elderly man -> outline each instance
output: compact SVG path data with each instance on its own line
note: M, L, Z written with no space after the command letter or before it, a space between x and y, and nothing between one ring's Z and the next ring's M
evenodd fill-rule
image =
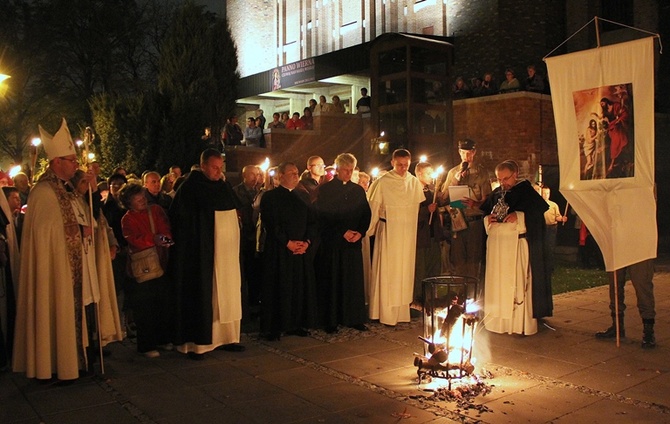
M411 156L410 152L404 149L398 149L391 154L393 170L378 178L370 187L368 194L372 217L368 235L376 237L373 255L369 309L370 319L379 319L381 323L393 326L400 322L410 322L410 306L413 294L418 215L420 203L425 200L423 186L419 180L408 172Z
M159 205L167 212L169 209L172 202L172 197L161 191L161 177L159 173L154 171L151 171L144 174L143 179L143 185L146 189L145 194L149 205Z
M169 272L172 277L176 331L173 340L180 352L187 354L190 359L203 359L203 354L219 347L229 351L241 351L245 348L239 344L242 311L241 290L241 275L239 259L240 232L236 210L240 205L230 185L223 177L223 157L217 149L207 149L201 154L199 170L192 171L177 191L169 215L175 244L171 251Z
M461 208L467 225L466 229L456 232L452 228L451 243L442 242L443 272L451 271L444 268L445 263L449 263L456 274L479 278L483 251L484 235L483 216L491 211L482 211L477 207L492 193L489 172L480 164L476 160L476 146L474 141L469 139L459 140L459 152L461 163L449 170L445 180L440 189L439 197L441 205L456 205ZM449 188L454 186L467 186L469 194L465 199L451 199L449 195ZM451 216L448 212L444 214L445 224L451 220Z
M64 118L61 127L53 138L40 127L41 137L49 162L48 168L31 191L30 206L25 217L22 247L31 254L23 257L20 270L13 363L14 372L25 372L27 377L48 380L55 374L59 380L76 380L79 376L79 370L88 369L86 323L84 317L82 239L92 233L92 227L80 225L76 206L77 196L69 181L78 169L76 150Z
M20 172L15 175L13 179L15 187L18 189L21 202L21 206L27 204L27 201L31 186L30 187L30 182L28 177L24 172Z
M320 306L326 331L330 333L335 332L339 324L362 331L366 331L367 312L365 306L364 276L361 240L369 226L371 214L364 189L350 180L357 162L356 158L351 153L343 153L336 157L337 174L333 180L322 185L316 191L317 195L315 206L318 216L320 239L315 263L320 295Z

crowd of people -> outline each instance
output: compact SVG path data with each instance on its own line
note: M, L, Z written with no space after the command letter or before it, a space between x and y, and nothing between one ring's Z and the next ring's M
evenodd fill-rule
M527 77L521 82L516 76L515 71L511 68L505 69L504 78L498 85L492 73L488 72L481 76L470 78L469 83L462 77L457 77L452 88L453 99L456 100L474 97L479 97L524 90L539 93L549 94L549 85L543 76L537 73L535 65L528 65L526 69Z
M263 129L314 130L313 116L347 114L347 108L338 95L331 96L331 103L327 102L326 96L322 95L318 99L310 99L307 106L303 107L302 114L296 111L291 114L287 112L274 112L271 121L267 122L262 109L258 109L255 113L256 116L247 118L246 128L242 128L238 122L239 118L236 114L229 117L222 131L221 139L224 146L237 146L241 145L253 147L265 147L265 142L263 134ZM361 88L361 96L355 105L356 113L361 114L371 112L371 99L366 88ZM206 128L202 139L215 148L223 147L212 136L210 128Z
M531 335L538 331L538 321L552 315L551 260L556 224L566 219L548 198L550 193L519 177L519 165L510 160L497 164L494 185L487 170L477 159L475 142L466 138L458 143L461 161L438 180L430 162L413 162L410 151L401 148L392 153L391 169L373 178L358 168L357 159L350 153L339 154L330 167L319 155L310 157L302 174L297 163L286 162L266 170L250 163L241 170L241 182L234 186L225 178L223 157L218 149L207 148L186 176L174 165L163 178L157 171L146 171L139 178L118 167L106 181L98 175L99 165L81 169L65 120L55 136L42 131L42 141L50 164L22 201L23 181L0 195L2 238L0 255L5 294L0 313L0 364L35 379L70 381L90 371L106 344L135 337L138 352L148 358L159 358L161 350L175 350L196 361L215 348L237 353L245 349L240 343L242 320L260 320L260 337L273 342L286 335L306 336L318 329L332 334L346 327L365 332L370 319L391 327L411 320L411 306L421 303L421 283L427 277L453 273L484 280L484 324L490 332ZM637 272L634 284L644 292L645 347L653 347L653 292L649 273ZM611 338L610 328L596 337Z

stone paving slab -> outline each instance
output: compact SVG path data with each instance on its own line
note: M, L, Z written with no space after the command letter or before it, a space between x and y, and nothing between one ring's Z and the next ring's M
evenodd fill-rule
M204 361L191 361L178 352L161 352L160 358L148 360L135 352L136 346L130 340L108 346L113 353L106 361L106 376L83 378L71 385L41 384L15 373L0 373L0 424L31 423L215 423L431 423L569 423L670 422L670 310L670 272L656 273L655 290L657 301L657 349L645 351L640 348L641 325L631 284L626 285L627 304L626 337L618 348L613 341L594 340L593 333L610 325L606 286L555 296L556 315L546 321L555 331L542 327L537 335L528 337L490 334L481 328L477 334L478 365L492 391L465 404L431 399L430 384L418 385L412 359L414 352L422 353L425 345L416 338L422 331L421 318L391 328L372 322L367 333L343 328L335 335L316 330L311 337L284 336L279 342L264 342L252 333L242 337L247 349L244 353L217 351L206 354Z

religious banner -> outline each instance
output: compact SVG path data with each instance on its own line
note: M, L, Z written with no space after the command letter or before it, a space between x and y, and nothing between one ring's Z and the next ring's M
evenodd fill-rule
M557 135L560 176L560 191L585 224L601 249L607 271L612 271L657 256L657 241L656 204L654 194L654 70L653 37L545 59L552 88L552 99Z

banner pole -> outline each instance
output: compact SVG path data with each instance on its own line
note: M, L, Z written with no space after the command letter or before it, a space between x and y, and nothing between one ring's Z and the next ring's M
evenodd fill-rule
M620 333L619 316L618 293L618 288L617 273L615 269L613 277L614 291L615 314L614 322L616 333L616 346L620 348Z
M596 37L597 43L597 44L598 49L601 45L600 41L599 24L599 19L596 15L594 18L595 24Z

